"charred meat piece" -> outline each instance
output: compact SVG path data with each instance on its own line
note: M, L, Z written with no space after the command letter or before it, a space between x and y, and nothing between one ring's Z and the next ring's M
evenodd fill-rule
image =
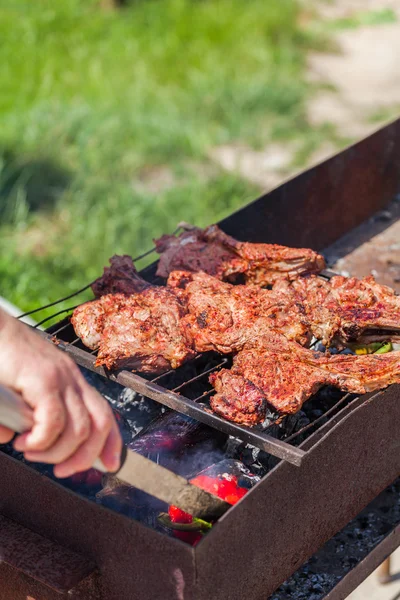
M397 341L400 337L400 297L395 294L393 290L376 282L372 276L361 279L336 276L327 281L315 276L290 282L279 281L274 287L274 291L287 296L289 302L299 303L303 306L312 334L327 347L333 345L341 348L352 342L369 343L374 341L387 340Z
M127 255L115 255L110 260L110 267L105 267L103 275L94 282L91 286L93 292L96 297L100 297L107 294L112 294L121 293L126 295L137 293L149 287L151 285L138 275L138 274L131 257Z
M81 306L75 310L71 320L76 333L82 340L84 344L94 349L99 348L96 366L104 365L109 368L128 368L144 372L157 373L179 366L194 356L191 339L187 337L182 322L185 310L178 297L169 288L155 287L148 287L140 293L128 296L121 294L107 295Z
M363 393L383 388L400 381L400 351L379 355L328 355L305 348L281 336L270 333L265 339L259 339L255 344L247 346L236 356L231 370L224 369L210 376L210 381L218 393L211 398L211 406L214 411L232 421L252 425L263 422L268 404L280 414L289 414L297 412L306 400L325 385L332 385L344 391L355 393Z
M161 255L158 266L157 275L166 278L173 270L183 270L196 272L203 271L221 280L232 281L240 274L244 275L245 282L263 286L274 283L278 279L284 277L290 280L294 279L301 275L320 272L325 266L324 257L309 249L296 249L274 244L268 244L241 242L227 235L216 224L205 229L195 228L187 230L177 237L165 235L158 239L154 240L157 252Z
M179 270L195 272L203 271L219 279L229 280L233 276L244 273L246 269L246 262L232 250L217 241L208 240L205 234L205 230L193 227L185 231L177 237L173 235L164 235L160 238L154 240L156 250L161 256L158 264L157 275L166 279L172 271Z
M187 332L187 336L192 338L194 347L198 352L215 351L222 353L238 352L250 341L256 339L270 331L280 332L289 338L305 344L309 341L307 323L302 312L302 308L284 294L263 289L253 285L231 285L204 273L175 272L169 276L168 286L175 290L187 308L187 313L183 319L183 324Z

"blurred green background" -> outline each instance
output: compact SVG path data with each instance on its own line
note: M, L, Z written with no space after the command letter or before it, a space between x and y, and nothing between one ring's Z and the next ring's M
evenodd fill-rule
M259 0L136 0L117 10L106 10L95 0L0 0L0 118L0 294L26 310L46 303L81 287L97 276L113 253L139 254L152 246L152 238L174 230L178 221L185 220L201 226L217 220L257 196L263 187L223 168L211 158L213 148L228 144L245 144L256 150L271 142L297 140L291 168L299 168L323 139L330 138L339 146L346 142L328 127L310 127L305 108L313 87L305 78L305 60L310 50L324 50L329 44L328 27L322 27L311 10L292 0L269 2Z

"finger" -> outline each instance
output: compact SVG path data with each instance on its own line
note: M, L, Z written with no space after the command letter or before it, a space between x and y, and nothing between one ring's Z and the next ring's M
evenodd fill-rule
M56 464L64 461L75 453L79 446L89 438L91 431L91 418L83 401L79 387L73 388L70 387L66 389L64 402L67 416L67 420L65 428L62 434L48 450L35 452L29 451L25 451L25 456L29 461Z
M34 424L31 431L17 437L14 443L15 450L23 452L28 451L39 451L46 450L51 447L64 429L66 420L66 415L59 391L54 391L51 393L48 392L40 397L39 402L36 398L37 405L32 406L27 397L26 400L34 409Z
M65 461L56 466L53 473L58 477L63 478L68 477L77 472L80 472L91 468L94 462L101 452L104 447L112 426L113 420L112 412L108 404L93 388L85 385L83 391L83 398L84 402L91 418L91 432L89 437L78 449L74 454Z
M122 448L122 438L117 424L113 416L113 423L108 437L101 453L100 458L103 464L109 472L116 472L120 468Z
M14 435L13 431L7 428L0 425L0 444L5 444L11 441Z

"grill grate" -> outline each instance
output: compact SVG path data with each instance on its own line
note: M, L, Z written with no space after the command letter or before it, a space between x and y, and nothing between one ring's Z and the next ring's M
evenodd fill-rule
M338 413L357 397L350 394L344 394L319 415L302 427L293 432L293 428L286 427L286 423L290 418L273 413L269 413L263 426L249 427L230 422L213 413L209 406L209 399L215 392L208 382L208 375L230 364L230 358L213 353L201 354L178 369L168 371L152 378L148 378L125 370L111 372L102 367L96 369L95 365L97 350L89 351L76 335L70 322L69 315L79 304L60 310L40 320L35 326L36 329L62 315L67 315L64 319L50 326L46 331L39 333L70 355L80 365L119 383L172 409L189 416L229 435L236 437L277 457L299 466L307 452L296 446L307 435ZM34 315L46 309L57 306L63 302L76 297L90 288L91 282L76 292L44 306L22 314L19 318L30 315ZM133 260L135 262L155 252L155 247ZM320 275L327 280L335 274L327 270ZM279 428L279 440L277 437Z

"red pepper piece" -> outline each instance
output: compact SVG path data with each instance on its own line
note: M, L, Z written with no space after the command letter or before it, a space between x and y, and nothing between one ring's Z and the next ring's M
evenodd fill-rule
M171 505L168 512L170 518L172 522L177 523L192 523L193 519L191 515L187 513L175 506Z
M221 477L213 477L206 475L201 475L197 476L191 480L191 483L206 491L207 491L217 496L232 505L239 501L247 492L248 490L239 486L238 481L236 476L227 474ZM173 505L169 506L169 516L172 522L179 523L192 523L193 519L191 515Z

